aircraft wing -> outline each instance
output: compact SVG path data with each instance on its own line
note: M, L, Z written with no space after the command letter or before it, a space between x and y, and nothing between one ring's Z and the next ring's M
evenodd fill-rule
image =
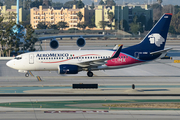
M62 35L60 36L52 36L40 37L37 39L42 40L50 39L61 38L67 38L80 37L86 38L99 37L104 37L107 35Z
M100 60L95 60L84 62L79 63L79 66L97 66L102 65L107 63L107 60L113 59L119 57L119 55L123 46L124 45L119 45L119 48L118 48L113 56L109 58L99 59Z

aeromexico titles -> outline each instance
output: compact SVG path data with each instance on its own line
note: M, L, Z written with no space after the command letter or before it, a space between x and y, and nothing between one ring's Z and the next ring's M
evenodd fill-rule
M93 71L99 70L116 69L128 67L141 64L152 61L160 57L164 57L165 55L172 48L164 48L165 46L166 41L170 23L171 21L172 14L170 13L165 13L160 19L152 29L139 44L138 44L125 48L122 49L122 45L120 45L114 50L115 49L109 50L75 50L53 51L42 51L25 53L17 56L14 59L7 62L6 65L14 69L16 69L20 72L25 72L26 74L24 75L28 76L28 71L58 71L59 74L78 74L78 72L83 71L87 71L87 76L92 77L93 75ZM55 43L51 44L57 47L58 42L57 44L55 40ZM71 37L69 36L56 36L61 38L64 37ZM83 36L82 36L78 39L83 40L84 40ZM53 37L47 37L50 38L55 38Z

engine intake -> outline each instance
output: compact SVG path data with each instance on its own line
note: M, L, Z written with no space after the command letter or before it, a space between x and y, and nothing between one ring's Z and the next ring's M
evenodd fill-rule
M79 47L84 47L86 43L85 39L81 37L77 39L77 42L76 42Z
M65 64L63 65L59 65L58 69L58 73L61 74L77 74L79 71L79 67L77 65L73 65Z
M52 39L50 43L50 47L53 49L57 49L59 47L59 43L56 39Z

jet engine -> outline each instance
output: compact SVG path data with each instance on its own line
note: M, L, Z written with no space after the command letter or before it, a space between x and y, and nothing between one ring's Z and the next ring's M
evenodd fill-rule
M76 44L80 47L84 47L84 46L86 43L85 39L82 37L81 37L77 39Z
M59 47L59 43L56 39L52 39L50 42L50 47L53 49L57 49Z
M73 65L65 64L63 65L59 65L58 69L58 73L61 74L77 74L79 71L79 67L77 65Z

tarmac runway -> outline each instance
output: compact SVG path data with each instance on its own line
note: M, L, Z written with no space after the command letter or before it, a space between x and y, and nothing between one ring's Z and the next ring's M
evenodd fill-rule
M142 112L136 111L111 111L107 113L91 113L91 111L86 113L71 113L73 112L67 113L44 113L43 111L39 111L17 112L9 111L11 112L0 112L1 120L59 120L57 119L62 120L179 120L180 116L180 112L178 111L140 111ZM22 117L19 117L20 116Z
M94 71L95 76L91 78L87 77L86 72L81 72L76 75L72 75L64 76L58 75L56 71L48 71L44 72L40 71L31 71L34 77L25 77L23 73L18 73L18 71L13 69L9 68L5 65L7 61L0 61L0 94L7 93L13 93L15 94L20 93L24 94L39 93L47 94L45 93L66 93L64 94L73 93L85 94L92 93L106 93L110 94L115 93L142 94L156 94L160 93L165 94L179 94L180 88L180 63L174 63L174 60L180 60L179 52L180 48L178 44L172 43L167 44L168 47L175 47L174 51L169 51L168 56L172 56L174 58L171 60L159 60L142 65L122 69L102 71ZM178 120L180 117L180 113L179 109L171 110L131 110L133 109L125 110L99 109L92 109L76 108L72 109L64 107L60 108L40 108L34 107L32 103L29 105L32 107L25 108L20 103L21 107L15 107L10 106L6 107L0 105L0 120L17 120L42 120L56 119L73 120L85 120L107 120L111 119L113 120L117 119L136 120L150 120L154 119L159 120ZM39 97L0 97L0 104L5 104L12 105L16 102L27 102L46 101L48 106L48 101L57 101L62 102L70 101L70 102L79 100L83 101L92 100L104 100L102 101L111 100L117 101L126 100L132 101L137 100L157 100L180 101L180 97L166 96L168 97L156 96L152 97L144 96L133 96L105 97L107 96L99 97L95 96L87 97ZM99 88L95 90L87 89L79 90L81 89L75 90L71 88L73 83L95 83L99 84ZM102 47L107 48L112 48L113 44L106 46L104 44L100 46L95 46L95 48L100 48ZM132 83L136 85L136 90L132 90L131 87ZM42 81L38 81L37 76L41 76ZM88 50L95 44L91 43L92 46L87 46ZM70 47L63 46L61 49L65 49ZM127 46L133 43L129 42ZM93 103L88 103L91 105ZM46 112L50 111L51 113Z

